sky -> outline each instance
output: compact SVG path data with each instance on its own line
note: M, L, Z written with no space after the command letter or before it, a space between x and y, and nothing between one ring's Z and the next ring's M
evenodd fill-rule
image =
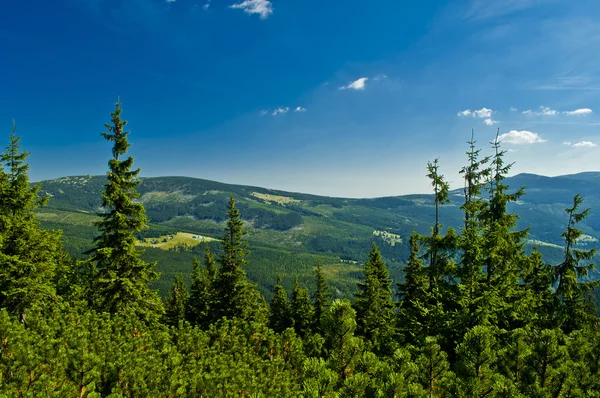
M511 174L526 172L552 176L600 169L600 2L593 0L409 0L82 0L8 0L0 3L0 130L6 144L14 119L25 150L29 151L30 175L34 181L72 175L105 174L112 147L100 136L119 97L130 130L131 152L143 177L179 175L298 192L347 197L371 197L431 192L426 173L427 162L439 158L442 172L453 188L463 186L458 170L466 163L467 142L472 132L485 155L498 131L507 162L515 162Z

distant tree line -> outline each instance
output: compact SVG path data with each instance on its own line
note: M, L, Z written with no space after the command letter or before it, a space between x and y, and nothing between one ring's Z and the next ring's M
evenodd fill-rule
M582 233L578 226L589 213L578 194L566 210L568 222L563 233L564 256L560 264L547 264L538 251L524 251L528 230L516 228L517 217L506 209L524 194L524 189L510 190L503 181L513 164L506 164L497 136L492 144L493 154L483 158L471 137L466 166L460 171L465 179L462 228L444 228L439 221L450 192L436 160L426 165L434 196L433 223L429 234L413 233L407 243L410 250L401 284L393 282L378 246L373 243L352 301L333 299L327 269L316 264L311 291L297 279L289 295L278 277L269 304L245 275L248 253L241 213L232 195L227 203L224 232L218 253L205 246L202 261L193 260L189 286L179 274L164 302L150 286L159 277L134 244L148 222L144 207L138 200L139 168L135 170L119 102L103 135L113 146L95 237L85 259L76 261L64 253L59 232L40 229L33 211L48 200L28 180L27 152L22 152L14 128L7 149L1 156L0 191L0 397L58 396L63 397L568 397L600 397L600 330L590 291L599 283L582 280L594 268L590 261L595 249L583 250L576 244Z

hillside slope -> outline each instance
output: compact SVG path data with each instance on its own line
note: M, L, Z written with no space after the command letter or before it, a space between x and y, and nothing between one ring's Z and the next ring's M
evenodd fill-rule
M399 279L401 266L407 255L407 239L411 232L428 233L434 217L433 199L432 195L411 195L365 199L336 198L266 189L258 187L235 185L187 177L143 178L139 190L152 226L140 237L155 237L178 232L186 232L219 239L222 234L229 195L235 196L247 229L251 255L248 274L267 293L278 272L290 286L294 275L307 280L311 278L312 267L319 262L323 263L340 295L346 295L353 290L356 279L360 274L360 262L365 259L372 243L378 243L395 279ZM591 172L567 176L547 177L530 174L520 174L505 180L512 189L526 185L526 196L517 204L513 204L510 209L520 216L519 226L530 227L530 238L553 261L560 257L561 234L567 221L564 211L576 193L581 193L586 200L585 205L592 208L592 214L581 227L588 236L587 245L593 245L600 236L600 173ZM105 176L76 176L42 182L42 189L52 197L49 206L39 210L38 215L44 227L63 230L66 247L75 256L89 248L96 231L92 224L101 205L101 194L105 181ZM165 251L149 248L146 252L146 259L158 261L158 268L164 274L158 286L163 293L177 272L190 273L193 256L201 256L203 245L184 251ZM441 217L444 225L460 228L462 221L462 190L458 189L451 192L451 203L442 208ZM211 244L218 251L218 243Z

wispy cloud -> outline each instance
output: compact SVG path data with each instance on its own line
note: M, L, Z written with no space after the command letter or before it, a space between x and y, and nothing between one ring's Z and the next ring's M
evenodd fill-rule
M288 107L278 107L280 108L276 108L272 113L273 116L281 115L282 114L286 114L291 109Z
M251 15L254 14L258 14L261 19L265 19L269 17L273 13L273 9L272 4L269 0L245 0L241 3L230 5L230 8L235 9L242 9L246 13Z
M491 126L498 123L498 121L494 120L493 120L490 118L486 119L485 118L484 122L486 125Z
M210 8L211 4L211 0L209 0L203 5L203 9L206 10L208 10Z
M457 113L458 116L472 116L476 118L488 119L492 117L491 116L493 112L493 110L485 107L481 108L482 109L472 111L469 109L464 110Z
M513 112L517 112L518 110L518 109L514 107L510 107L510 111Z
M594 143L589 141L581 141L571 145L572 148L590 148L597 147L597 144Z
M558 114L558 111L544 106L540 106L540 111L536 111L528 110L521 112L522 114L527 115L532 115L541 116L539 115L548 116L553 116Z
M294 112L306 112L306 108L298 106L298 107L295 108Z
M569 116L575 116L588 115L594 112L589 108L584 108L576 109L572 111L564 111L560 112L557 110L549 108L550 107L540 106L540 111L536 111L528 110L521 112L525 115L546 116L555 116L559 114L563 114Z
M264 116L268 114L268 111L263 109L263 110L260 111L260 116Z
M582 109L578 109L571 111L564 111L563 114L571 116L586 115L593 113L593 112L591 109L587 108L580 108Z
M362 77L352 82L347 85L339 87L340 90L344 90L348 89L355 90L364 90L366 86L366 82L367 82L369 78L367 77Z
M174 3L177 1L175 0L166 0L167 3Z
M548 3L548 0L502 0L498 1L482 0L472 0L469 8L465 16L466 19L484 19L500 17L506 15L519 11L541 5L544 3Z
M546 140L542 139L538 134L530 131L524 130L520 131L514 130L509 131L509 132L499 135L498 140L501 142L509 144L518 145L532 144L546 142Z

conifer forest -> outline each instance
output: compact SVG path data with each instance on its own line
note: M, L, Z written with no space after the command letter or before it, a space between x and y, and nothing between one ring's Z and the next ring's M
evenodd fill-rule
M135 167L121 106L118 102L101 136L112 145L96 226L98 232L83 257L72 257L63 246L61 231L42 228L34 211L52 199L29 180L28 152L23 149L15 126L1 158L0 189L0 397L328 397L582 397L600 397L600 324L592 295L599 282L589 277L596 249L577 245L583 233L579 225L590 213L583 196L575 195L565 213L567 222L562 233L562 256L558 262L546 260L536 248L526 250L529 229L520 227L509 207L526 194L526 188L507 186L506 179L512 166L498 139L480 148L472 135L465 147L462 200L462 223L459 228L442 225L441 219L451 192L437 159L427 163L425 172L431 183L434 217L429 233L413 232L407 240L409 252L399 276L392 278L384 255L375 242L362 264L362 274L349 299L338 298L331 290L332 281L319 263L306 264L314 270L309 281L277 278L270 296L265 296L245 274L253 247L248 242L240 208L232 194L222 217L225 227L218 242L219 250L210 245L177 277L164 298L151 285L159 278L155 263L146 261L136 239L150 222L138 191L140 170Z

